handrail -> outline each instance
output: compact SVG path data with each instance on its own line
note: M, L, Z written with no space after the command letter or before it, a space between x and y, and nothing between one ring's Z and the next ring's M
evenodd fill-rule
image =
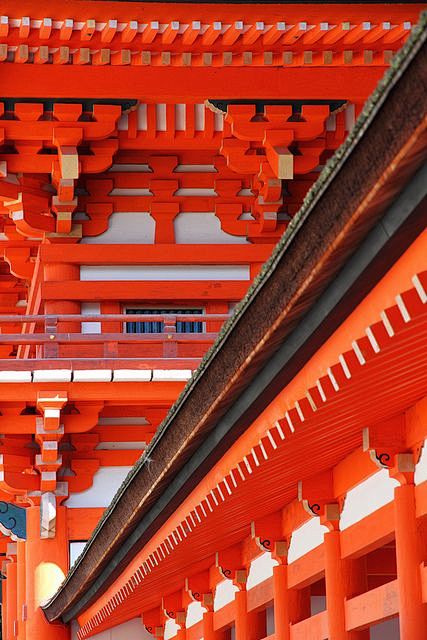
M80 314L40 314L36 315L0 315L0 325L3 323L42 323L48 321L49 323L62 322L160 322L164 321L169 325L173 319L180 322L196 322L219 321L224 321L230 318L230 314L151 314L90 314L86 315Z
M215 340L217 333L205 333L146 333L142 334L132 333L98 333L100 334L64 333L58 334L54 333L0 334L0 344L28 345L33 344L39 345L44 344L102 344L110 342L118 343L139 344L171 342L171 335L174 343L203 342L210 342Z
M207 348L217 337L218 326L205 325L201 332L179 332L178 322L187 323L199 323L217 322L222 323L229 318L230 314L125 314L40 314L16 316L8 315L0 316L0 344L18 346L17 359L22 359L22 347L26 346L25 356L32 345L36 347L35 357L39 356L41 351L44 358L57 358L61 356L60 345L103 345L104 357L120 357L119 345L130 344L146 345L151 344L163 344L163 357L179 357L179 344L204 344ZM64 331L64 323L112 323L159 322L163 324L161 332L150 332L138 333L119 331L114 333L108 332L85 333L77 331L71 332ZM22 333L1 333L1 325L18 323L22 325ZM37 332L37 325L42 326L41 332Z

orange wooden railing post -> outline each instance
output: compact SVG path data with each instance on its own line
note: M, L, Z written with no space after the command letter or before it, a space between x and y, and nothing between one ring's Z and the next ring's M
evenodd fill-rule
M18 625L17 636L18 640L26 640L25 629L25 624L26 594L25 571L26 571L25 562L25 542L19 540L17 543L17 615Z
M420 535L417 525L416 516L415 489L412 472L406 472L413 464L412 454L401 454L396 456L397 460L397 468L392 473L402 484L395 489L394 504L396 555L399 599L399 617L400 635L401 639L420 640L426 638L427 620L427 606L422 601L422 592L420 566L423 559ZM399 471L399 466L406 469L402 472Z
M290 640L290 627L289 604L288 581L288 569L287 564L281 564L274 567L273 572L274 615L275 629L275 640Z
M17 570L16 555L8 552L8 554L10 561L7 565L7 578L6 582L7 600L6 625L6 631L5 640L15 640L16 636L17 604ZM9 547L13 547L13 550L16 554L16 547L13 543L7 546Z
M69 629L64 625L60 624L50 625L39 605L49 599L56 591L66 575L68 568L68 545L66 521L66 507L58 506L56 512L56 528L55 537L40 539L40 506L32 506L27 508L26 575L26 594L27 604L26 639L31 640L69 640Z

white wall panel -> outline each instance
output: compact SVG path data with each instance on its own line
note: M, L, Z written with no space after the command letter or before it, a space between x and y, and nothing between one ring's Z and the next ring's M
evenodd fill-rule
M108 507L113 497L131 469L131 466L124 466L122 467L101 467L94 475L92 487L82 492L72 494L64 504L69 508L86 507Z
M109 219L109 228L103 233L97 236L82 238L81 243L86 244L154 244L155 230L155 221L148 212L114 212Z
M119 265L115 266L105 265L82 265L80 269L80 280L85 281L200 281L218 280L249 281L250 277L250 270L249 265L170 265Z
M218 584L216 589L214 601L214 609L215 611L221 608L230 602L234 600L234 594L238 591L238 587L234 586L231 580L224 580Z
M100 303L94 302L81 302L81 315L95 315L100 314ZM83 334L101 334L101 323L97 322L81 322L81 330Z
M415 484L420 484L427 480L427 441L425 441L421 454L420 458L416 466L415 477Z
M341 530L343 530L367 516L393 500L394 488L398 486L398 482L390 478L387 470L383 469L349 491L346 498L341 516L340 525Z
M153 640L153 636L146 631L142 623L141 618L135 618L101 633L91 636L91 640ZM77 640L77 632L79 628L77 623L75 621L72 626L71 640Z
M311 518L292 534L288 557L289 562L292 562L318 546L323 542L324 533L328 530L326 527L320 524L319 518Z
M260 583L269 578L273 575L273 567L278 564L271 556L271 554L266 552L254 559L251 563L250 569L247 582L247 589L251 589Z
M174 219L175 239L177 244L244 244L248 242L245 236L235 236L227 233L221 229L219 218L212 212L188 212L181 213Z

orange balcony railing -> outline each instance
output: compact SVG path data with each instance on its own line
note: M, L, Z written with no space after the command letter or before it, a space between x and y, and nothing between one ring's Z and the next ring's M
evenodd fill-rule
M143 314L52 315L0 315L0 348L3 352L0 361L0 369L48 368L67 366L103 368L117 367L148 368L195 368L206 351L215 339L223 322L230 317L226 314ZM146 332L132 333L126 331L127 323L161 323L162 331L155 333ZM177 328L180 323L195 323L203 329L193 333L181 333ZM21 333L5 333L8 324L22 326ZM88 332L87 324L95 324L97 333ZM86 331L82 333L82 323L86 324ZM120 330L109 331L110 326Z

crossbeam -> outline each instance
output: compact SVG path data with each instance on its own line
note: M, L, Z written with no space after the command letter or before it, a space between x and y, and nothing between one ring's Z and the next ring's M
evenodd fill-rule
M113 74L108 66L53 65L48 67L44 65L21 65L17 74L15 65L6 62L0 66L0 79L4 86L4 95L37 98L45 97L47 93L54 93L57 98L82 98L89 95L94 98L122 98L124 87L132 87L132 99L156 103L163 102L178 103L204 102L207 96L212 98L225 96L229 99L254 99L254 86L258 96L262 95L264 99L293 99L302 100L325 99L344 99L356 102L364 101L367 95L373 91L384 72L384 66L348 67L339 66L335 67L318 66L303 70L296 67L267 68L263 67L191 67L147 67L131 66L121 67L121 74Z

